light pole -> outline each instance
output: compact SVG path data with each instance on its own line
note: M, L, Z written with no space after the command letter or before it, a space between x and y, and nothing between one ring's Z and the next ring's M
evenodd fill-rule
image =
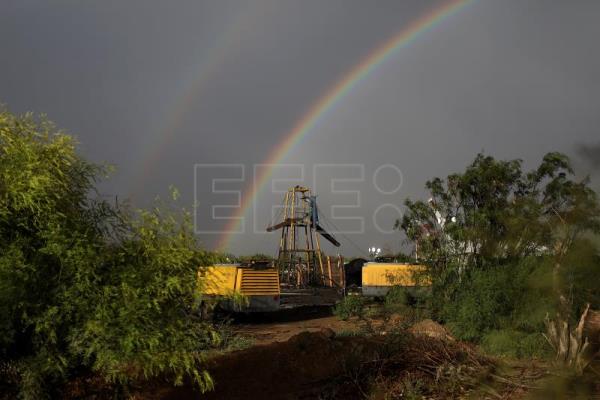
M369 254L372 260L375 260L381 253L381 249L373 246L374 247L369 247Z

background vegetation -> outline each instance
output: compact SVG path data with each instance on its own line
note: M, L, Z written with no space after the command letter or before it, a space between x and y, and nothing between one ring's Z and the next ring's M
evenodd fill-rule
M587 302L596 308L600 307L600 288L592 277L600 273L600 262L596 237L600 226L600 214L596 193L590 188L586 179L577 179L566 156L559 153L548 153L536 169L524 173L520 160L502 161L480 153L463 173L449 175L446 179L435 178L425 183L432 196L429 202L406 200L407 213L396 224L417 247L419 259L428 266L428 273L433 283L428 306L437 320L447 323L458 338L480 343L491 352L515 356L541 356L550 349L543 337L545 316L558 313L568 321L575 322Z

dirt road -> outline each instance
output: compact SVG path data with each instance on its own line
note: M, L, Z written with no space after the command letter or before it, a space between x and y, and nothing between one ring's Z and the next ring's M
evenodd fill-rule
M302 332L318 332L324 329L331 329L337 334L350 332L359 330L362 326L359 322L354 320L348 321L343 321L333 315L323 316L318 315L310 318L288 321L267 322L259 323L239 323L233 326L233 329L236 334L242 335L251 339L255 345L261 345L279 342L284 342L288 340L292 337Z

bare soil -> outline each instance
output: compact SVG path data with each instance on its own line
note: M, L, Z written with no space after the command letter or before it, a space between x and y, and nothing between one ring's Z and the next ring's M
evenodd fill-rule
M319 332L325 329L330 329L336 333L342 333L360 331L361 325L357 320L343 321L334 316L320 316L312 319L284 322L273 322L258 324L241 324L237 325L233 328L236 333L252 339L253 343L257 345L264 345L279 342L285 342L294 336L304 332Z
M445 328L430 320L421 321L409 329L399 347L390 346L390 328L403 322L401 316L393 315L386 320L372 320L368 322L369 327L376 327L378 334L368 336L351 334L366 329L367 321L355 319L343 321L331 314L331 308L308 305L265 315L237 316L232 326L236 334L252 339L253 347L214 356L206 365L215 382L214 391L202 394L190 383L176 388L166 381L158 379L137 384L132 393L134 399L234 399L252 400L257 399L365 399L410 398L411 382L422 382L428 399L463 398L492 399L520 399L531 394L541 378L548 376L546 364L535 362L503 363L482 355L472 346L456 341ZM104 399L113 395L96 378L91 377L71 387L71 398Z

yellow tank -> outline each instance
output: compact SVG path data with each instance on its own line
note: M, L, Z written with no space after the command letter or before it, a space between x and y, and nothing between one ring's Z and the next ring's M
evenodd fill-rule
M198 272L198 277L202 285L202 294L209 295L231 296L234 294L236 285L237 274L239 266L224 264L222 265L214 265L202 268Z
M279 309L280 296L279 273L275 268L257 269L249 267L242 267L236 264L218 264L198 269L198 277L201 283L202 296L217 297L223 297L221 304L223 308L231 309L237 311L273 311ZM231 298L236 294L242 294L247 300L245 305L235 305Z
M364 264L362 270L362 293L366 296L384 296L392 286L401 286L409 288L421 287L430 285L430 281L426 277L422 275L426 267L422 265L405 264L395 263L380 263L371 262Z

